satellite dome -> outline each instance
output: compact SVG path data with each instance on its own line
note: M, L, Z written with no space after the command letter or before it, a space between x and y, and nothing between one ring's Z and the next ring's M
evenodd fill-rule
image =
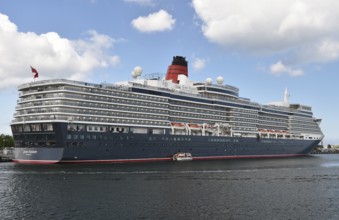
M218 76L220 77L217 77L217 82L219 85L223 84L224 80L222 76Z
M135 80L137 77L137 76L135 72L133 70L132 75L132 76Z
M211 78L207 78L206 80L206 84L209 85L213 84L212 83L212 79Z
M142 69L140 66L136 66L133 71L132 74L135 74L135 76L140 76L141 75L143 70Z

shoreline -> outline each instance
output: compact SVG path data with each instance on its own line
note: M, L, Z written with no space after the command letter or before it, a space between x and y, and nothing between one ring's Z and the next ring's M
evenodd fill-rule
M10 157L4 157L0 156L0 162L12 162L12 158Z
M6 155L1 152L0 153L0 162L11 162L13 158L13 155Z

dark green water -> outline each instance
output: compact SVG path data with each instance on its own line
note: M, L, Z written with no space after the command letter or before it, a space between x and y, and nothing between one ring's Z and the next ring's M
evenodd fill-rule
M339 219L339 155L318 155L296 158L207 161L121 164L73 165L25 165L10 163L0 163L0 219Z

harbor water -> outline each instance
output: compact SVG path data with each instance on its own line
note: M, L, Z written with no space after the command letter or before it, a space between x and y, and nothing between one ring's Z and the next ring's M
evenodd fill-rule
M272 159L253 159L206 161L174 162L122 164L36 165L27 165L11 163L0 163L0 219L339 219L339 154L333 155L312 155L303 157Z

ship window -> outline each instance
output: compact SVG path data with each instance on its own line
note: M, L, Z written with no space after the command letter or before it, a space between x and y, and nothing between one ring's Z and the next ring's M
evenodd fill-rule
M31 124L31 127L32 131L41 131L41 124Z
M53 127L52 124L43 124L43 130L46 131L53 131Z
M30 126L27 124L24 125L24 130L25 132L30 131Z
M23 131L22 126L23 125L13 125L12 128L14 132L22 132Z
M71 139L72 137L69 133L67 136L67 139Z
M77 131L84 131L84 125L80 125L76 124L77 125L73 125L73 129Z
M72 124L68 124L67 126L67 130L70 131L75 131L76 126Z

